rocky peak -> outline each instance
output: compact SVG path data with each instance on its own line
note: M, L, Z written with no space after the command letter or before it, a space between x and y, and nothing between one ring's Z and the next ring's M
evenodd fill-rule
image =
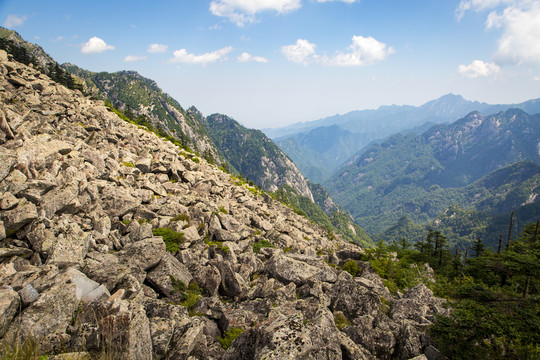
M295 165L262 131L246 128L230 117L220 114L212 114L204 119L204 124L212 139L220 151L235 170L265 190L274 191L285 185L292 187L295 191L313 201L313 197L307 181Z
M95 101L54 82L31 68L12 61L0 50L0 342L15 344L25 339L39 345L39 353L66 358L85 358L105 355L109 358L142 359L283 359L304 358L327 359L405 359L437 353L425 333L435 314L447 311L425 286L419 285L404 294L391 294L367 262L361 261L363 249L345 241L328 237L328 232L246 184L234 180L220 169L139 127L122 120L99 101ZM361 270L355 277L340 268L348 261L355 261Z

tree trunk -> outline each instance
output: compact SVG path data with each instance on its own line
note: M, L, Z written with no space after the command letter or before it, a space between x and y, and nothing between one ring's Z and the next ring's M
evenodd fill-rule
M526 278L526 280L524 292L524 298L527 298L528 296L529 288L530 284L530 280L531 276L529 275L527 275Z
M511 236L513 223L514 211L512 211L511 214L509 226L508 235L506 246L506 250L508 250L509 247L511 242Z

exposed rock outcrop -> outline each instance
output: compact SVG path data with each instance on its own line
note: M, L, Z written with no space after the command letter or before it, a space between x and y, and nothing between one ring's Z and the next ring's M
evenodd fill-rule
M247 185L235 185L228 174L148 132L117 117L99 101L90 100L78 92L69 91L33 69L12 61L0 51L0 114L7 120L0 133L0 336L6 342L24 336L40 343L42 353L84 358L92 354L106 354L114 358L137 359L405 359L437 351L422 338L435 313L445 312L441 301L421 284L397 299L361 259L362 249L339 238L329 240L327 232L266 195L260 195ZM355 259L363 270L356 278L339 269L346 261ZM242 332L235 341L229 336ZM9 81L16 76L24 81Z

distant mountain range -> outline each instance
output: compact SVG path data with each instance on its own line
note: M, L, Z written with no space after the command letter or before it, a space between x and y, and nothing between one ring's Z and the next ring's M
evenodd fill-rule
M372 142L400 132L406 134L411 132L419 134L427 130L433 125L453 122L473 111L478 111L488 115L512 108L519 108L530 114L540 113L540 99L531 100L518 104L498 105L469 101L458 95L448 94L418 107L410 106L382 106L375 110L353 111L343 115L337 115L314 121L295 124L287 127L272 129L262 129L268 136L275 140L278 145L295 163L303 174L312 181L323 183L342 165L354 154L367 146Z
M436 218L452 204L496 214L508 212L520 206L538 202L540 178L539 170L540 158L540 114L530 115L519 109L512 109L497 114L485 116L478 112L474 112L450 125L437 125L420 135L410 134L406 135L396 134L382 142L374 144L353 157L324 184L334 199L352 214L356 222L372 235L379 234L405 216L417 223L426 223ZM531 161L526 165L508 168L504 173L500 169L522 161ZM539 214L533 211L532 220Z

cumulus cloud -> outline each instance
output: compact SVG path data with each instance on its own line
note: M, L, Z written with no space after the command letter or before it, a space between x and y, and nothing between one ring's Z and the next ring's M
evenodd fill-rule
M486 29L499 28L502 30L502 34L498 41L498 47L493 59L499 64L512 64L519 65L528 63L537 65L540 64L540 24L540 2L533 0L462 0L456 10L456 16L458 20L462 18L466 11L490 11L486 20Z
M346 53L339 53L327 60L330 65L343 66L357 66L370 65L385 60L390 54L394 53L394 49L388 46L384 43L378 41L372 37L353 36L352 43L349 48L350 51Z
M99 38L95 36L91 38L87 42L82 45L81 51L83 54L87 54L100 53L107 50L112 50L116 47L106 44L106 42L100 38Z
M474 60L471 64L467 65L460 65L458 68L459 73L467 77L472 78L483 77L487 77L500 71L500 67L494 63L487 63L483 61L479 60Z
M250 54L246 52L244 52L239 56L237 57L237 61L240 62L253 62L268 63L268 61L267 59L263 57L253 56Z
M9 29L15 27L20 26L27 20L27 16L8 15L3 25L4 27Z
M167 51L168 46L166 45L154 43L152 44L150 44L147 50L147 52L152 53L162 53Z
M370 65L385 60L390 54L394 53L394 49L388 46L384 43L378 41L372 37L354 36L348 52L338 52L332 57L318 55L316 52L316 45L309 42L303 39L298 39L295 45L282 46L282 52L289 61L305 65L312 63L317 63L330 66L359 66Z
M540 2L536 2L530 8L522 9L511 6L504 9L502 13L493 12L489 14L486 24L487 28L502 28L503 32L498 41L498 47L494 59L501 64L515 64L520 65L526 63L540 65Z
M274 11L278 13L287 13L299 9L301 6L301 0L213 0L210 5L210 9L211 13L217 16L228 18L232 22L241 27L248 23L252 23L256 21L255 15L260 12L267 11Z
M124 62L136 62L145 60L148 58L145 56L139 56L133 55L129 55L124 58Z
M205 53L198 55L188 53L186 49L182 49L174 51L173 58L169 59L169 63L178 63L197 64L205 66L207 64L219 61L225 58L228 53L232 51L232 47L229 46L212 52Z
M317 61L318 57L316 53L316 45L311 43L304 39L298 39L296 44L283 46L281 49L282 52L289 61L305 65Z

